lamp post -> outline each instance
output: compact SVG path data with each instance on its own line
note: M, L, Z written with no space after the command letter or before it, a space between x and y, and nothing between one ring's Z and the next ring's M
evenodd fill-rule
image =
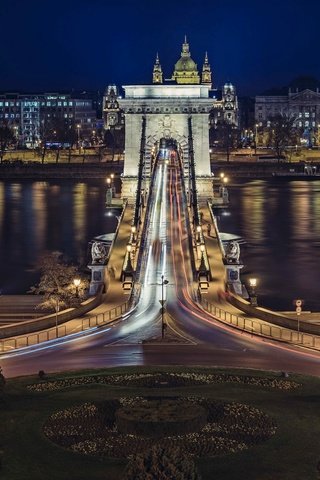
M113 198L112 191L112 182L111 178L108 177L106 181L107 185L106 198L106 205L108 206L112 205L112 196Z
M257 296L256 292L257 280L256 278L250 278L249 281L250 290L249 292L250 304L255 307L258 305L257 302Z
M79 288L81 281L81 279L79 278L75 278L73 281L74 287L75 285L76 293L76 298L79 298Z
M78 145L79 150L80 148L80 131L81 125L79 124L78 123L76 127L77 129Z
M55 298L55 305L54 303L55 309L55 320L56 334L56 338L58 338L58 314L60 307L60 303L58 298Z
M202 230L200 225L199 224L196 228L197 234L197 242L200 243L201 239L201 232Z
M258 124L255 124L255 156L257 153L257 132Z
M136 226L133 225L131 228L132 238L132 240L135 244L136 238L136 234L135 236L136 232Z
M164 337L165 330L167 326L165 322L164 321L164 305L166 301L164 298L164 285L166 285L169 283L168 280L164 279L164 275L161 275L161 301L160 299L161 307L161 322L162 340Z

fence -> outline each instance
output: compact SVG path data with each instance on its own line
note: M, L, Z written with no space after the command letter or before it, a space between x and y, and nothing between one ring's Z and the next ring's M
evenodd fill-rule
M205 310L213 315L223 322L243 331L247 332L253 335L257 335L293 344L315 349L320 351L320 336L313 335L308 333L300 332L267 323L257 320L236 315L210 303L205 299L201 298L200 303Z
M137 292L134 292L133 296L124 303L104 312L91 316L69 321L65 324L56 326L52 328L38 332L6 339L0 340L0 353L6 353L18 349L34 345L81 332L97 327L103 326L115 320L128 311L133 305Z

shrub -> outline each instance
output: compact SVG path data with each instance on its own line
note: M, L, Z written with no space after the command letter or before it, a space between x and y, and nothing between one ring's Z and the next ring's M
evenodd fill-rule
M115 399L111 399L111 400L102 401L100 402L96 402L95 405L97 408L97 412L101 419L103 425L110 427L114 424L115 420L116 411L120 408L121 405L119 400Z
M170 447L166 448L159 446L155 446L145 453L132 458L125 471L124 480L173 480L200 480L200 476L192 459L183 451L176 447Z

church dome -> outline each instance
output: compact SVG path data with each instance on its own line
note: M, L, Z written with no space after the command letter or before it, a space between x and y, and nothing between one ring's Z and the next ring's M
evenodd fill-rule
M175 71L197 71L197 66L196 64L191 57L182 57L176 62L175 67Z
M200 78L196 64L191 57L189 49L189 45L186 38L182 46L181 58L176 62L174 71L172 76L172 80L174 80L178 83L189 84L200 84Z

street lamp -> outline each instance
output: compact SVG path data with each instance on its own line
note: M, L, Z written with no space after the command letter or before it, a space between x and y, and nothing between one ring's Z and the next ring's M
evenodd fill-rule
M56 297L54 300L55 316L55 322L56 334L56 338L58 338L58 313L60 309L60 305L59 298Z
M79 124L77 124L76 129L77 127L78 142L78 146L80 149L80 131L81 125Z
M135 233L136 235L136 226L133 225L131 228L132 238L133 242L137 241L136 240Z
M161 307L161 321L162 339L164 338L165 329L168 327L164 321L164 314L165 308L164 310L164 305L166 301L164 298L164 285L166 285L169 283L168 280L164 279L164 275L161 275L161 301L160 299Z
M73 281L73 283L76 289L76 298L79 298L79 288L81 281L81 279L79 278L75 278Z
M113 198L112 188L111 184L112 182L111 178L108 177L106 180L107 185L106 198L106 204L107 206L111 206L112 204L112 196Z
M249 281L250 290L249 293L250 302L251 306L257 306L257 296L256 292L257 280L256 278L250 278Z
M201 238L201 230L202 230L200 225L198 225L196 229L197 233L197 240L200 244Z
M255 156L257 153L257 132L258 124L255 124Z

